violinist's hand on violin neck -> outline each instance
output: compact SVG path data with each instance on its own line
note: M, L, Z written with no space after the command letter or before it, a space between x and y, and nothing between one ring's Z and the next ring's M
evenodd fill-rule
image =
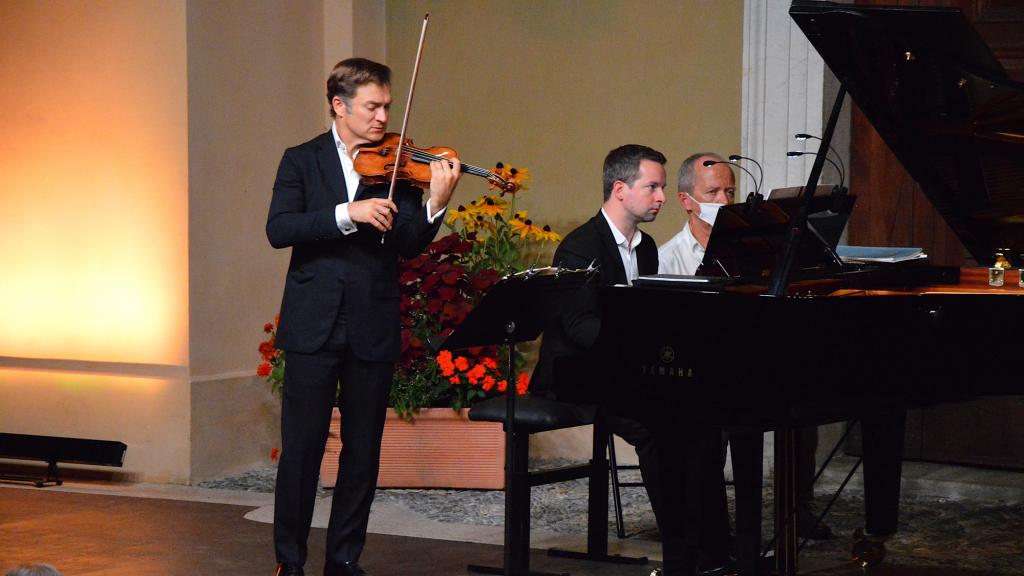
M351 202L348 206L349 216L353 222L369 224L382 232L386 232L392 228L393 216L397 211L397 207L393 201L386 198L370 198Z
M431 214L434 214L447 206L461 176L461 164L458 158L452 156L451 162L434 160L430 163L431 175L429 198L431 205Z

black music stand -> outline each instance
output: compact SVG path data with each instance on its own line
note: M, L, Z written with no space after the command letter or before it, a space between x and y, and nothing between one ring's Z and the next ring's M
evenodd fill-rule
M492 287L451 335L436 347L440 350L455 350L479 346L504 345L508 347L505 429L506 441L505 493L504 559L501 573L507 576L544 576L543 573L529 571L528 558L517 558L513 554L524 536L508 519L513 516L513 500L509 492L512 485L513 439L515 420L516 375L515 370L515 344L523 342L533 341L542 333L547 323L556 313L562 300L558 294L576 291L595 273L596 269L568 270L556 268L542 268L529 270L505 277ZM473 566L473 572L491 572L489 568Z
M808 225L813 238L802 243L796 250L795 264L800 268L811 268L823 266L843 266L834 251L851 212L855 199L843 189L824 196L817 195L810 199L789 197L762 201L755 206L745 203L723 206L719 212L710 236L703 262L697 275L733 278L760 278L775 267L781 254L786 250L791 226L806 202L810 202Z

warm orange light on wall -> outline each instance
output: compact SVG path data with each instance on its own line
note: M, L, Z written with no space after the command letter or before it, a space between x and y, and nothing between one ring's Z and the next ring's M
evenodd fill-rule
M187 364L187 89L184 38L167 38L166 32L149 34L144 25L163 26L152 10L176 13L184 8L138 2L69 4L56 11L42 3L9 3L0 8L0 33L6 37L0 59L0 125L4 126L0 149L0 295L0 356L182 365Z
M0 419L4 432L124 441L129 446L123 471L130 473L145 469L148 480L182 482L188 479L189 435L181 432L189 429L189 396L183 380L175 379L35 370L16 370L0 368Z

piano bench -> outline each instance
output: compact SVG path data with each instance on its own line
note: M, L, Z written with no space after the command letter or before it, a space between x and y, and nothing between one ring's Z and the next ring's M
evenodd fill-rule
M511 527L512 541L508 543L512 573L527 573L529 565L529 547L530 492L532 487L583 478L587 478L589 483L588 530L587 552L581 553L550 550L550 554L584 559L634 563L646 563L646 558L625 558L609 555L607 541L609 466L606 450L609 434L604 419L600 417L596 406L561 402L543 396L525 395L515 397L515 428L511 443L512 462L506 462L506 469L512 472L505 488L506 502L511 503L507 508L506 524ZM591 460L587 463L545 470L529 471L529 436L534 433L574 427L593 424L593 440ZM476 421L505 422L507 398L501 396L476 403L470 410L469 419Z
M540 432L592 424L596 414L596 407L562 402L541 396L523 395L515 399L515 424L517 430L524 429L529 433ZM469 419L474 421L505 422L507 400L504 395L475 403L469 413Z

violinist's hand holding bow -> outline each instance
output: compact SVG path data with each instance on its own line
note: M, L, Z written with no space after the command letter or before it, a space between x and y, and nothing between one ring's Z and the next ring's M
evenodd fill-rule
M450 164L446 161L434 161L430 162L431 176L429 193L430 215L436 214L447 206L461 176L461 164L458 158L453 157Z
M348 206L349 216L353 222L370 224L381 232L386 232L392 229L393 221L393 216L397 211L397 207L392 200L385 198L369 198L364 200L352 201Z

